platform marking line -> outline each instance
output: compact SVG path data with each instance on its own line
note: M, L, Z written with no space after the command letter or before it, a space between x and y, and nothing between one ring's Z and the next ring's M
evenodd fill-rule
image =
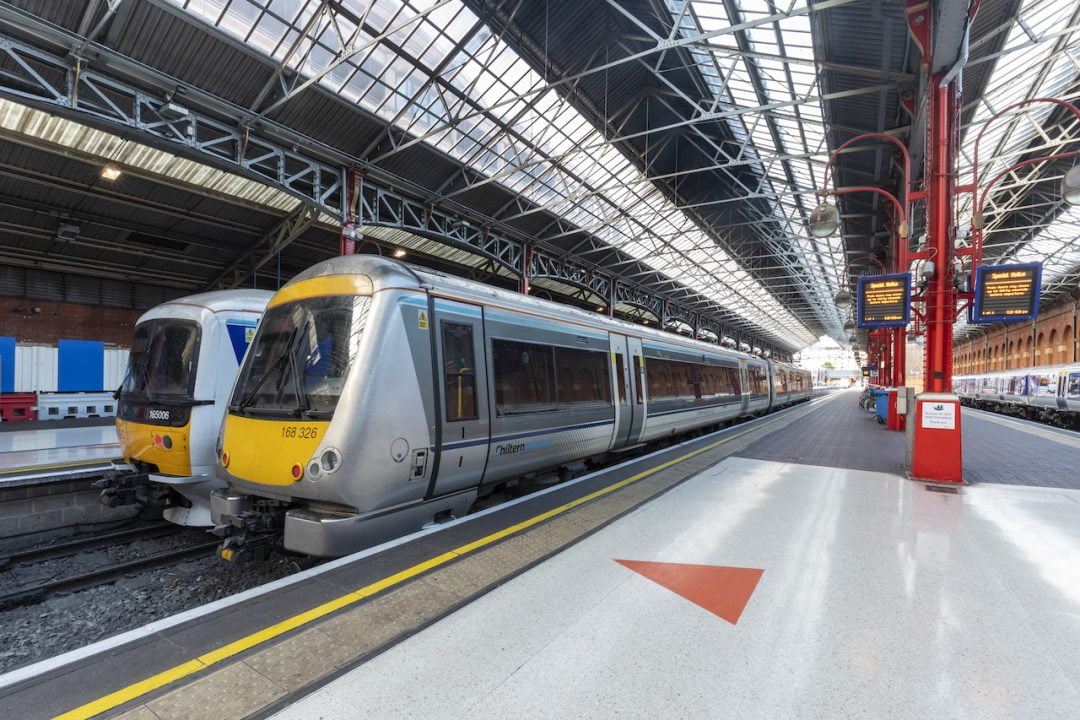
M430 570L594 500L741 437L783 420L803 418L817 405L798 415L785 415L729 436L662 463L569 502L417 564L358 589L262 629L188 661L54 717L53 720L87 720L187 676L193 674L279 636L404 582Z
M0 476L14 474L38 472L50 470L80 466L86 466L90 468L106 463L112 463L116 458L102 457L104 458L94 458L58 464L26 466L12 470L6 470L0 471Z

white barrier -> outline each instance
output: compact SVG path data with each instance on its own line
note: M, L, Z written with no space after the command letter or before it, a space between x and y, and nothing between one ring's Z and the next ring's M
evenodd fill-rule
M37 420L52 420L70 418L111 417L116 415L116 401L113 397L111 392L99 392L95 393L38 393Z

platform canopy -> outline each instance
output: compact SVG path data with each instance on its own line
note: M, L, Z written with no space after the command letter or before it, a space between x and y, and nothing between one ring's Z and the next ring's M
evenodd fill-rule
M0 146L0 293L53 293L134 303L204 288L246 284L273 287L309 264L337 253L339 228L352 214L365 252L391 253L488 282L516 287L526 274L533 292L712 339L728 338L784 356L827 335L846 345L846 314L831 303L836 293L887 253L893 221L878 195L854 194L841 198L841 233L814 239L806 230L831 150L863 131L887 132L907 143L919 167L925 130L921 57L907 28L904 3L879 0L351 0L12 0L0 2L0 137L11 141ZM962 173L968 170L973 135L990 114L1018 98L1077 95L1079 9L1053 0L983 0L970 31L963 77ZM1026 169L996 187L987 212L987 259L1044 259L1046 294L1075 289L1080 267L1075 211L1066 213L1055 188L1067 163ZM984 142L984 167L1002 169L1017 158L1067 147L1079 129L1050 106L997 124ZM871 142L838 156L828 186L871 185L897 190L900 175L892 145ZM963 62L962 32L934 56ZM100 173L106 164L122 173L111 181Z

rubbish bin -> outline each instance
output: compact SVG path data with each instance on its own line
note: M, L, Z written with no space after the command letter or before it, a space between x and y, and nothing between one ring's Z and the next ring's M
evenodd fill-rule
M875 399L875 412L877 421L881 424L886 424L888 417L889 393L887 389L880 389L874 391Z

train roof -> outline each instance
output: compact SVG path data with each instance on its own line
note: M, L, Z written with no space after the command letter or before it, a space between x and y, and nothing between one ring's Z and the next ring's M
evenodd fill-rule
M210 291L172 299L150 309L139 318L138 322L172 316L179 307L198 308L212 312L221 312L228 311L262 313L273 296L273 291L249 289L226 290Z
M719 350L754 363L772 362L783 367L802 370L792 365L769 360L719 345L612 318L598 318L597 314L570 306L468 280L434 270L387 258L368 255L352 255L332 258L319 263L294 277L285 287L315 277L344 274L362 274L371 278L375 290L396 287L414 287L418 289L448 290L453 289L456 293L479 302L495 300L502 304L522 309L533 309L556 319L583 324L601 330L617 330L642 337L646 337L700 351L715 352Z

